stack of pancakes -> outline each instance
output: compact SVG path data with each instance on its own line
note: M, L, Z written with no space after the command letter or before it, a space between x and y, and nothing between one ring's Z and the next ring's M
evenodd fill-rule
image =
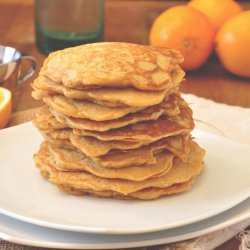
M201 172L204 152L190 137L190 132L194 127L192 112L185 101L180 97L179 86L185 74L179 66L183 59L177 51L164 48L122 43L97 43L70 48L52 53L45 61L38 78L33 83L34 90L32 94L35 99L43 100L46 105L37 112L37 118L33 122L46 140L41 144L39 152L34 155L34 160L42 175L61 189L72 194L89 194L102 197L111 197L125 199L153 199L158 197L188 190L196 177Z

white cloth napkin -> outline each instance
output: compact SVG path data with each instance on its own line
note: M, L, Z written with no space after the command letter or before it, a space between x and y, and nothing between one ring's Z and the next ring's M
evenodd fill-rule
M188 102L190 107L193 111L193 116L195 120L196 127L203 130L230 138L241 142L250 144L250 108L244 108L236 106L231 106L224 104L217 103L211 100L206 99L190 94L183 94L182 97ZM236 235L241 235L238 237L241 242L241 250L246 250L250 249L250 232L243 231L246 227L250 225L250 218L237 224L209 234L190 240L163 246L161 249L164 250L211 250L221 245Z
M193 111L193 116L195 120L196 127L213 133L219 134L238 141L250 144L250 108L244 108L236 106L231 106L224 104L217 103L211 100L206 99L190 94L182 94L183 98L190 104L190 107Z

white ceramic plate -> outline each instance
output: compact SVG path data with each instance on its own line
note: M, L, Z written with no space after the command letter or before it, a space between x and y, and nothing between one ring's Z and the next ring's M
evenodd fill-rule
M0 173L0 213L28 222L43 226L71 231L111 234L129 234L150 232L182 226L208 218L224 211L238 204L249 196L250 192L249 178L250 174L249 164L250 160L250 146L229 140L200 131L193 133L200 144L206 149L205 170L196 181L191 191L181 194L150 201L124 201L112 199L103 199L84 196L82 197L65 194L39 175L39 171L34 168L32 154L37 151L42 138L30 122L16 127L0 131Z
M250 218L250 199L247 200L221 214L206 220L174 229L151 233L128 235L105 235L91 234L72 232L46 228L26 223L0 214L0 238L14 243L40 247L78 249L103 249L122 248L135 247L150 246L169 243L188 239L196 237L216 231L242 221ZM233 227L237 228L237 224Z

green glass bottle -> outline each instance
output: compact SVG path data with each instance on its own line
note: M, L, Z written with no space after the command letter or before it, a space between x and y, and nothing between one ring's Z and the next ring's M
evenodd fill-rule
M35 0L35 19L36 41L36 46L42 53L47 54L54 51L83 44L103 41L104 23L104 0Z

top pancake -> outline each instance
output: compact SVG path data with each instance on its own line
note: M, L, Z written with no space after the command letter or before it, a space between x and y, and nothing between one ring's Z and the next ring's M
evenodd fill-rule
M51 53L45 61L39 75L45 76L55 82L62 83L65 87L82 89L107 86L105 87L134 87L138 89L155 91L171 89L180 83L175 80L177 74L184 76L184 72L180 68L178 64L182 62L183 58L180 53L174 50L161 47L157 47L117 42L106 42L102 43L87 44L75 47L69 48Z

